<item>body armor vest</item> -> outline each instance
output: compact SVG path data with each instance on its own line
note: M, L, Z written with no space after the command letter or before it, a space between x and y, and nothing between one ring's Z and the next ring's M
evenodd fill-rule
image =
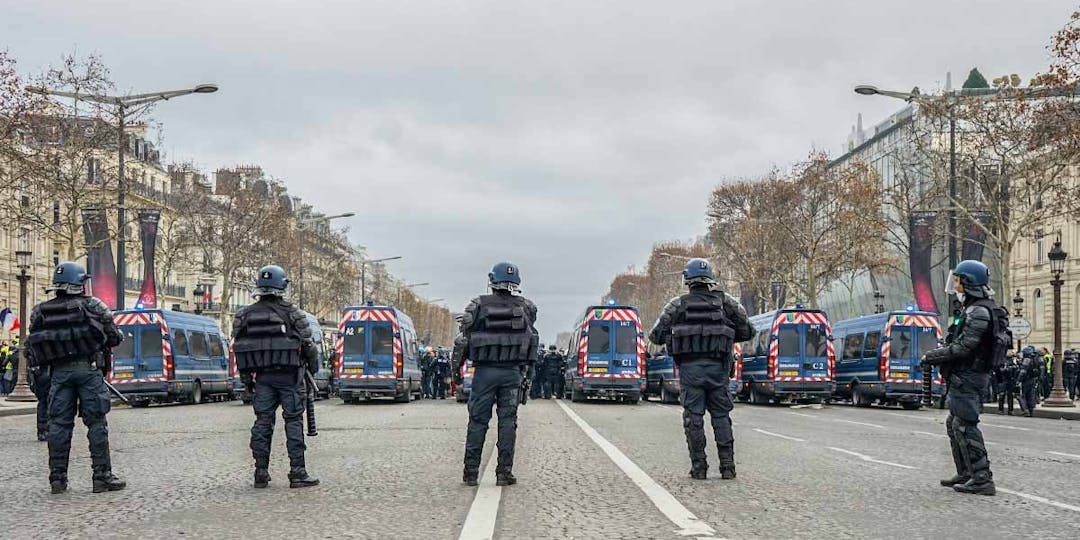
M469 334L469 358L478 363L493 364L497 363L516 364L527 362L535 359L539 340L533 334L532 323L526 311L525 300L512 296L493 295L480 296L480 305L477 315L476 329Z
M729 361L733 349L735 332L726 315L723 298L712 294L691 293L683 296L681 306L673 318L673 322L667 345L669 353L678 360L682 357L713 358Z
M302 365L301 356L301 338L289 319L287 310L282 306L273 305L273 301L259 301L252 305L244 314L233 345L238 371L250 371L268 368L298 368Z
M89 314L85 306L86 298L73 296L48 301L38 306L41 319L27 339L27 343L33 354L33 366L41 366L56 365L76 361L95 362L102 353L106 338L103 324Z

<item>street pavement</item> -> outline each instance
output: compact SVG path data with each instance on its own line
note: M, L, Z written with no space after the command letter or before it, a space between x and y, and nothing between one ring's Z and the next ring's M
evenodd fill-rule
M34 440L33 415L0 417L0 529L49 538L185 537L190 538L565 538L889 538L1008 537L1075 538L1080 527L1080 422L984 414L982 424L999 490L997 497L961 495L936 483L953 472L944 423L946 412L828 406L820 409L738 405L734 413L738 479L720 481L714 445L709 444L713 478L691 481L679 407L652 403L636 405L535 400L520 409L515 487L493 486L493 419L480 488L468 488L460 482L466 408L453 400L345 405L336 399L318 402L320 436L309 439L308 469L323 485L301 490L288 490L287 463L280 420L275 435L270 489L251 489L252 462L247 445L253 411L235 402L116 410L109 416L115 472L130 483L126 491L92 495L85 429L77 424L68 494L49 495L45 444Z

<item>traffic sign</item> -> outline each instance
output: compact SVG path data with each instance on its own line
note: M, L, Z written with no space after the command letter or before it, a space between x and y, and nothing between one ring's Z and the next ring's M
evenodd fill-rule
M1025 318L1014 318L1010 320L1009 328L1013 335L1014 339L1022 340L1027 338L1031 333L1031 325Z

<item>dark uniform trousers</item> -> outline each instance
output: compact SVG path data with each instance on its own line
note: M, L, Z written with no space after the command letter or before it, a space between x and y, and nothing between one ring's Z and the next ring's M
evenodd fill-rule
M305 410L305 386L298 370L284 372L271 371L258 373L255 378L255 388L252 402L256 419L251 431L250 445L257 468L268 468L277 407L281 405L283 421L285 425L286 445L292 467L303 467L306 447L304 440L303 415Z
M48 397L49 422L47 436L49 451L50 481L66 481L71 443L77 406L80 410L83 422L87 429L94 478L106 478L111 472L108 432L106 417L111 408L111 403L100 371L86 363L73 363L53 367Z
M947 402L949 413L946 423L947 431L950 441L954 462L958 475L972 478L978 482L983 482L993 479L983 436L978 426L982 390L988 382L990 375L971 371L964 371L950 375Z
M465 448L465 469L479 471L482 451L492 412L492 407L496 406L498 419L497 462L496 472L512 472L517 423L518 393L522 380L520 367L513 365L503 366L481 365L475 368L468 406L469 418Z
M729 387L729 365L718 360L696 360L680 363L679 367L684 429L692 464L697 465L706 461L706 438L704 430L704 413L708 411L720 455L721 466L733 464L733 434L729 414L733 408Z
M34 383L33 391L38 401L36 411L37 431L38 437L47 436L48 432L48 428L49 412L48 408L49 402L49 396L51 389L51 373L49 368L45 367L36 369L33 375Z

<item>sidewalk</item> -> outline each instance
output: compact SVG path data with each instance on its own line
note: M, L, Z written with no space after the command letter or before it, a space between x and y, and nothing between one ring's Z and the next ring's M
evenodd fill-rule
M1045 407L1037 404L1033 417L1070 420L1080 420L1080 402L1078 406L1061 408L1057 407ZM996 403L984 403L982 407L981 414L985 416L991 416L997 414L997 408ZM1017 406L1014 410L1014 415L1019 416L1023 414Z
M37 402L9 402L6 397L0 397L0 417L13 415L30 414L35 414L36 410Z

